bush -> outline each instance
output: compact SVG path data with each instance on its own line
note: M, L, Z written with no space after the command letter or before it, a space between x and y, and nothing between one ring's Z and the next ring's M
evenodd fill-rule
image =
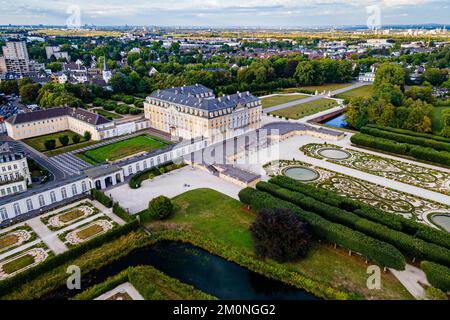
M105 206L109 208L111 208L113 205L112 200L102 192L96 189L91 189L91 195L93 198L94 199L98 201Z
M48 150L52 150L56 148L56 140L54 139L47 139L49 140L45 140L44 145L47 151Z
M89 131L85 131L83 136L84 136L85 141L90 141L92 137L92 135Z
M118 105L116 103L112 102L106 102L104 103L103 104L103 109L107 111L111 111L115 110Z
M419 257L450 265L450 250L434 244L431 244L399 231L391 229L381 224L362 218L355 214L318 201L311 197L306 196L300 193L281 188L277 185L264 182L259 182L256 187L262 191L267 192L274 196L292 203L305 210L316 213L328 220L339 223L370 236L393 245L398 249L408 254L413 257Z
M439 264L427 261L421 261L421 269L425 272L427 279L433 287L443 290L445 292L450 292L450 268L443 266Z
M63 135L58 138L58 139L62 146L67 146L69 143L69 137L67 135Z
M181 168L182 167L186 165L182 163L180 164L176 164L172 162L170 162L158 168L159 167L152 167L152 168L141 171L132 176L130 180L129 179L129 184L130 188L135 189L139 188L144 180L154 178L152 177L158 176L164 173Z
M254 241L255 254L263 258L268 257L280 262L292 261L304 257L307 253L311 236L307 223L303 221L300 217L288 209L264 209L258 212L257 216L251 227L252 237Z
M117 105L114 110L115 110L116 113L121 114L128 114L130 109L130 107L126 105Z
M77 134L73 134L72 137L72 142L75 144L79 143L81 141L81 137Z
M99 98L95 98L93 101L93 106L97 106L95 107L101 106L103 105L105 101L103 99Z
M141 217L142 221L146 221L150 219L164 219L171 215L173 213L174 209L173 205L170 199L164 196L158 196L150 201L149 204L148 208L145 212Z
M350 250L357 252L368 259L383 266L390 267L400 270L404 270L405 264L405 260L403 256L396 248L389 244L372 238L339 224L331 222L314 213L305 211L289 202L274 197L267 193L250 188L244 188L239 193L239 197L241 201L252 206L253 210L258 211L262 209L279 208L285 208L290 209L304 220L309 223L314 234L317 237L339 245Z

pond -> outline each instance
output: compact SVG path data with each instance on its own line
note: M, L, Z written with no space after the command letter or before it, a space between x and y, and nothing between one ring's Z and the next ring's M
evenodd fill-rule
M318 151L318 153L322 156L331 159L346 159L350 157L350 153L347 152L343 150L332 148L323 148Z
M448 232L450 232L450 215L440 214L435 214L437 215L433 215L431 219L435 224L441 227Z
M284 170L283 173L284 175L297 180L302 181L311 181L316 179L319 177L319 173L316 171L312 169L300 166L295 166L297 167L290 167Z
M339 115L325 120L320 123L333 127L340 128L342 128L346 129L350 128L346 120L346 114L344 113Z
M258 274L192 245L173 241L161 241L155 245L135 251L124 257L98 270L82 276L82 289L105 281L109 277L114 275L131 266L146 265L151 265L170 276L195 287L220 299L247 299L268 300L272 299L281 300L317 300L315 296L305 291ZM69 290L64 286L43 297L45 299L66 299L72 297L81 291Z

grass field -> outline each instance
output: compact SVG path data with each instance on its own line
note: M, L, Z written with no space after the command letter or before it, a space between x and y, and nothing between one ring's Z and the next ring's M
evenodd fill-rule
M276 95L269 97L261 99L263 109L264 108L266 108L292 101L299 100L308 97L307 95L297 94L293 95Z
M332 108L337 106L337 102L334 100L323 98L316 100L299 104L294 106L271 112L269 113L278 116L286 117L290 119L298 119L322 111Z
M33 256L29 254L27 254L23 256L13 260L3 265L2 268L5 273L10 274L17 271L22 269L29 265L34 264L35 260Z
M364 85L364 86L353 89L343 93L341 93L335 96L336 98L345 99L350 99L358 97L368 97L372 96L374 92L373 89L373 85Z
M241 252L257 259L254 255L252 238L249 228L255 218L255 214L247 209L241 202L211 189L197 189L182 194L174 198L175 214L167 220L151 222L147 224L153 231L164 230L181 230L200 234L206 238L232 246ZM391 273L382 273L381 278L382 289L378 290L368 290L366 284L367 276L366 272L367 266L364 260L356 256L349 256L346 251L332 248L332 246L313 242L307 257L300 261L284 264L287 270L297 272L317 281L323 282L337 289L355 292L366 298L381 299L412 299L409 294Z
M74 220L84 215L84 212L80 210L76 209L74 209L59 216L59 220L64 223Z
M1 237L0 238L0 250L15 244L19 239L17 235L13 234L6 235Z
M128 139L105 145L76 155L84 160L92 164L103 163L110 161L114 161L142 152L149 152L163 147L171 143L149 135L141 135Z
M56 148L63 148L58 138L66 134L69 138L69 142L68 146L75 146L85 141L83 137L71 131L67 130L68 131L63 131L51 134L39 136L31 138L25 139L22 141L24 142L33 148L41 152L43 152L47 151L44 144L46 140L53 139L56 141ZM80 143L76 144L73 143L72 138L73 135L77 135L80 136ZM56 151L56 149L55 150L52 151Z
M100 225L96 224L94 224L81 230L77 232L77 236L81 239L84 240L89 238L103 231L103 229Z
M350 86L352 84L350 83L329 83L331 84L326 84L315 86L302 86L301 89L311 90L315 91L316 90L320 93L324 91L332 91Z
M435 134L440 132L442 128L441 121L442 116L442 112L445 110L450 110L450 107L434 107L431 114L432 118L432 130Z
M93 111L102 116L106 117L106 118L111 120L115 119L119 119L123 117L122 116L118 114L114 113L101 109L93 109Z

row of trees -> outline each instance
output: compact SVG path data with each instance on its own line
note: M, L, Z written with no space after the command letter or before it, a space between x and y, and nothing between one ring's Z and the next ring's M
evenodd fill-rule
M347 113L347 121L350 126L359 130L360 128L369 124L376 124L382 126L400 128L406 129L418 132L431 132L432 128L431 115L435 101L433 96L431 87L413 87L404 93L405 79L405 72L399 65L386 63L381 65L377 70L374 85L374 96L369 98L357 98L350 101Z

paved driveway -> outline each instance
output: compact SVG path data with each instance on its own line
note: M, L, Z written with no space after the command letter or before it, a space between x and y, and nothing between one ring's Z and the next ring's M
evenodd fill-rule
M152 180L147 180L143 182L140 188L136 189L129 188L128 184L122 184L105 192L112 197L114 201L118 201L122 207L128 209L132 215L147 208L150 200L158 196L163 195L171 198L190 190L201 188L209 188L214 189L238 200L238 192L243 188L239 186L215 176L208 172L198 168L191 169L190 165L174 171L157 177ZM183 186L188 183L189 187Z

